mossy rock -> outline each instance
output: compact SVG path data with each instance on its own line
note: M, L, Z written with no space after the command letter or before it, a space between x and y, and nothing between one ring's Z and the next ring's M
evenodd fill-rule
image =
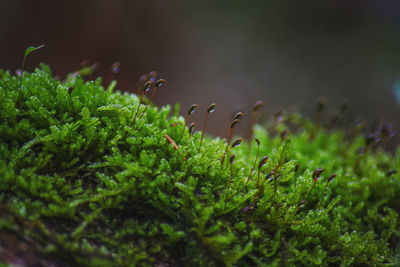
M54 78L48 66L42 65L32 73L24 72L21 80L7 71L1 71L0 90L0 261L5 264L23 266L163 266L393 266L399 265L400 235L399 219L400 205L400 152L390 153L379 147L388 137L384 130L368 138L357 132L356 125L350 127L351 135L346 130L322 127L295 113L283 115L278 119L255 127L253 139L227 151L226 140L205 135L200 147L201 131L190 134L177 108L171 113L170 106L158 107L134 94L114 92L115 82L103 89L101 78L87 82L78 74L62 82ZM260 142L259 150L255 139Z

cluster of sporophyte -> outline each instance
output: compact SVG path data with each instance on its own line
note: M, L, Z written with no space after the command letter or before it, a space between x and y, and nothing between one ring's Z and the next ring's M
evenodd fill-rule
M1 70L0 90L0 261L8 264L31 265L35 264L109 266L278 266L319 265L366 266L399 265L400 236L399 211L400 179L398 171L400 166L400 152L388 153L383 148L391 134L387 125L366 138L362 135L357 124L347 130L321 126L326 123L319 115L316 124L295 113L279 113L268 122L253 126L263 102L257 102L253 109L251 132L246 140L233 138L234 129L244 114L238 112L230 123L228 140L204 135L208 116L217 108L215 103L203 109L194 103L186 113L186 119L180 116L177 105L172 112L170 106L155 107L147 96L166 81L156 78L155 72L143 76L138 85L138 95L114 91L115 81L103 88L101 78L86 82L79 72L62 82L54 78L48 66L42 64L33 73L23 72L16 76ZM190 122L190 115L197 110L206 116L203 131L195 132L195 124ZM319 113L324 105L320 102Z

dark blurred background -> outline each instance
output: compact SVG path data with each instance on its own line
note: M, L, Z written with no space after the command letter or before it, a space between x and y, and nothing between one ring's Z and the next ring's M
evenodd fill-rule
M98 74L104 77L106 84L110 66L117 61L121 62L121 71L116 77L119 89L133 91L141 74L155 70L168 81L157 93L154 100L158 105L181 103L182 113L194 102L202 106L193 118L199 122L203 120L206 108L212 101L219 104L209 123L209 132L226 137L233 112L243 110L248 116L254 102L259 99L264 101L265 113L272 113L281 108L297 109L312 117L318 97L327 96L330 106L338 108L344 100L348 101L350 113L358 114L368 121L376 119L398 123L400 109L393 97L392 86L400 77L400 4L395 0L352 0L268 1L210 0L194 1L178 0L172 1L158 0L136 1L121 0L55 1L5 0L0 3L0 68L14 71L20 67L25 48L31 45L48 44L45 48L30 54L25 68L32 71L41 61L49 64L57 75L64 79L66 74L75 70L83 60L101 63ZM249 116L243 124L250 124Z

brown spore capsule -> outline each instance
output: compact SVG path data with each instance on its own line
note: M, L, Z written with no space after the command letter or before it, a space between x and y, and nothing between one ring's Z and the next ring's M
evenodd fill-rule
M116 62L112 64L111 69L112 73L115 74L119 73L120 69L121 62L120 64L120 62Z
M235 154L232 154L229 161L230 163L231 164L232 164L235 158Z
M158 88L162 86L166 81L167 80L161 79L160 79L155 83L153 91L150 97L150 100L152 99L154 95ZM147 110L150 103L151 102L149 100L146 104L144 111L142 112L140 117L139 118L140 120ZM149 83L153 83L152 80L150 80L145 84ZM149 88L146 92L150 90L150 86ZM145 85L145 89L146 91L146 87Z
M262 101L258 100L254 105L252 111L250 127L249 135L249 142L247 159L249 160L250 156L251 146L252 143L251 143L253 136L254 129L254 125L256 122L257 112L264 104Z
M142 74L144 75L141 75L137 83L137 88L135 93L138 94L141 92L144 85L148 79L148 75L146 74Z
M157 73L156 71L152 71L148 74L147 79L147 81L150 81L154 83L156 80Z
M221 166L224 162L225 157L228 152L229 147L232 135L233 135L233 130L235 126L240 120L240 115L239 118L234 119L231 123L230 128L229 135L227 143L226 149L221 161ZM235 117L239 116L236 113ZM240 111L238 114L241 113Z
M316 184L321 174L321 173L325 171L324 169L319 168L315 170L314 170L312 175L313 183L314 190L315 194L316 201L319 202L318 199L317 191L316 186Z
M163 85L166 81L165 79L160 79L156 81L155 86L157 88Z
M255 112L259 109L264 105L263 101L259 100L254 104L253 108L253 112Z
M221 159L221 166L224 162L224 160L226 156L230 151L231 149L239 146L243 140L244 139L240 138L238 139L232 143L231 147L230 147L228 151L227 149Z
M318 168L314 170L312 176L313 181L315 181L316 182L319 178L320 175L322 175L320 174L326 170L324 169Z
M151 86L153 83L154 82L148 81L145 83L145 85L143 89L144 92L148 92L150 90Z
M196 123L192 122L189 127L189 134L192 134L194 130Z
M268 181L270 182L271 180L272 182L273 176L275 173L275 171L272 171L270 172L265 176L263 181L261 185L261 187L264 185L265 181L269 180Z
M197 109L199 105L197 104L193 104L189 109L187 113L188 116L189 114L189 116L194 113Z
M178 141L178 145L179 144L183 136L185 128L186 123L189 121L190 115L194 113L197 109L199 105L197 104L193 104L189 109L186 116L184 126L181 133L180 137Z
M237 147L240 145L243 139L241 138L238 139L232 143L232 147L231 145L232 148Z
M116 62L111 65L109 74L108 79L108 85L111 81L112 77L112 75L116 75L115 74L119 73L120 69L120 62Z
M152 94L151 93L150 99L152 99L154 95L158 88L165 84L166 82L166 80L164 79L160 79L156 81L155 84Z
M233 118L233 120L239 119L245 114L243 112L239 112L235 114Z
M231 124L230 127L230 129L233 129L235 126L240 120L241 119L234 119Z
M338 174L333 174L330 176L329 177L327 181L329 183L333 181L334 181L334 180L337 175Z
M258 166L258 170L260 170L267 162L269 158L268 156L264 156L260 161Z
M215 111L217 104L213 103L208 107L207 112L207 113L211 113Z
M299 208L301 208L308 202L305 200L303 200L299 202L298 205Z
M132 125L135 121L138 114L139 110L140 109L144 94L150 90L152 83L151 81L147 81L144 86L143 89L143 90L140 97L138 107L137 109L134 117L130 124L131 127Z
M323 195L320 202L318 204L318 208L320 207L321 203L323 200L327 190L328 186L330 182L334 181L335 177L337 176L336 174L332 174L332 175L328 177L324 190Z
M259 186L259 181L261 169L267 162L269 158L268 156L264 156L260 161L258 167L258 174L256 187L258 190Z
M295 166L295 171L294 169L295 173L297 173L298 169L299 169L300 163L297 163Z
M200 151L202 144L202 142L207 125L208 119L209 114L215 111L217 104L213 103L208 107L207 111L204 124L203 130L201 136L199 147L198 151L199 150Z

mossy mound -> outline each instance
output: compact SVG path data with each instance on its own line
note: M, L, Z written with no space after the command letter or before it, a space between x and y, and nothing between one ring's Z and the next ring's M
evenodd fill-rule
M296 114L285 115L268 126L256 126L254 136L261 143L257 157L257 144L254 138L250 147L247 142L230 150L222 163L227 145L225 140L206 136L200 148L201 131L190 135L187 128L179 141L185 122L176 108L171 116L171 108L139 105L139 98L133 94L114 92L115 83L104 89L100 79L86 82L79 75L64 82L56 80L47 66L43 65L32 73L24 72L22 81L8 72L0 72L0 259L3 263L19 265L92 266L278 266L321 265L364 266L399 265L400 235L399 213L400 209L400 151L392 155L370 145L387 137L375 136L373 140L356 133L349 137L343 130L326 130ZM292 134L273 134L289 128L294 129Z

